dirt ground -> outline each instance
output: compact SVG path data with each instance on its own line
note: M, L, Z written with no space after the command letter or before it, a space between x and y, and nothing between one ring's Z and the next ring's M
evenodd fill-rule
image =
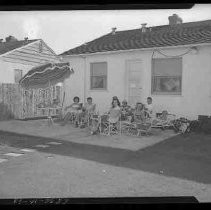
M102 137L96 136L93 138L84 130L77 129L66 126L61 128L57 127L49 128L44 124L36 122L30 123L13 121L9 122L0 123L0 164L1 168L0 173L0 198L19 198L64 197L111 197L134 196L140 197L153 196L194 196L201 202L209 202L211 198L211 161L210 148L211 150L210 136L176 136L170 132L157 134L158 141L155 137L145 137L137 139L132 137ZM35 136L27 136L22 134L25 128L25 132ZM22 154L19 156L11 156L11 154ZM19 135L11 132L18 132L19 127ZM32 149L24 151L21 149ZM36 137L36 132L40 136ZM42 135L46 132L46 136Z

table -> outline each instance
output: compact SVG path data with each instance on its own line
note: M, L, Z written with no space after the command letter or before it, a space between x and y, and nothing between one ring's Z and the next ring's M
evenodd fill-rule
M47 114L48 112L47 116L48 124L49 126L53 124L54 122L53 123L52 113L55 109L55 111L59 110L62 110L62 107L45 107L41 108L37 108L38 110L42 110L43 112L47 110Z

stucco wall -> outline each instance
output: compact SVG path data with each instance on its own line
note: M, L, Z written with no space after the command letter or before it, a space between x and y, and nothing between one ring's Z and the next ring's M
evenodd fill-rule
M152 96L154 105L157 112L159 112L165 109L172 113L176 114L178 117L183 116L194 120L199 114L203 115L211 115L211 47L200 47L197 54L191 52L183 56L182 83L182 95L151 95L151 65L152 51L137 51L129 52L87 56L84 58L74 57L65 59L65 61L70 61L70 65L74 67L75 73L71 78L66 81L66 83L70 88L66 94L68 98L73 98L74 95L79 95L82 99L91 96L97 104L100 112L104 112L109 108L112 96L117 95L122 100L126 97L125 84L126 61L135 59L142 60L143 64L142 71L142 98L139 100L145 103L148 96ZM108 68L108 89L105 91L96 91L90 90L90 62L107 62ZM173 48L175 49L161 50L165 54L173 56L182 54L190 48ZM164 58L164 56L155 52L152 57ZM84 85L84 70L86 79Z
M23 65L25 64L14 63L6 62L0 59L0 83L13 83L15 82L14 69L18 69L23 70L23 75L24 75L34 66L30 65Z
M73 103L73 99L76 95L77 96L79 97L81 102L83 102L84 90L84 74L85 60L82 58L76 58L70 61L65 59L63 59L63 62L70 62L71 69L72 67L74 71L74 74L70 75L70 77L69 78L65 80L64 84L65 96L64 106L71 105L69 104Z

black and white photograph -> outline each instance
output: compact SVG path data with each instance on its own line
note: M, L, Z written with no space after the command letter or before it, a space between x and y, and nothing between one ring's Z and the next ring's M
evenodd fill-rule
M200 203L211 202L211 4L195 4L190 9L134 9L78 10L4 11L0 10L0 199L72 198L171 197L193 197Z

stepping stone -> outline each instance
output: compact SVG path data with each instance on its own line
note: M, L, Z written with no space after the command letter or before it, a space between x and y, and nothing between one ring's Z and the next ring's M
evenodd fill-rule
M16 153L7 153L3 155L5 155L15 157L22 156L24 154Z
M63 143L55 142L49 142L46 144L57 145L61 145Z
M45 148L49 147L49 145L36 145L35 147Z
M8 159L0 159L0 163L8 161Z
M26 152L34 152L36 150L30 149L22 149L19 151Z

